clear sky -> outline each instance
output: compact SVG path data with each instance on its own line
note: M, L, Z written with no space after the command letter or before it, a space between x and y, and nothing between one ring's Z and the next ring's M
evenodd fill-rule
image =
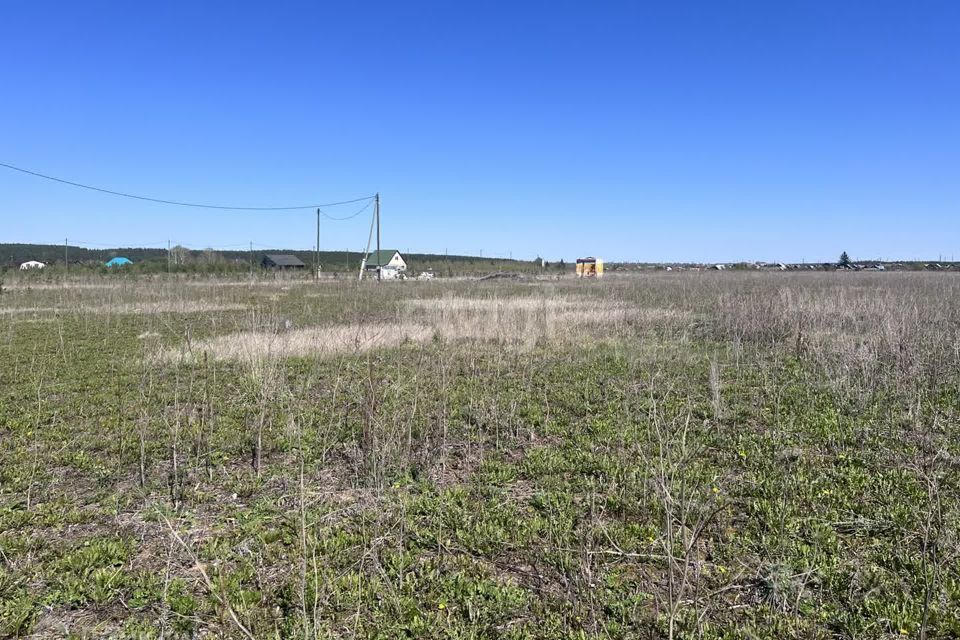
M383 199L383 245L404 250L573 259L582 254L637 261L832 260L844 249L854 258L960 258L960 2L953 0L620 2L268 2L37 2L6 0L0 9L0 162L98 186L167 199L245 206L296 205L350 199L380 191ZM0 168L0 242L63 242L93 246L182 244L221 247L256 244L308 249L314 242L314 214L225 212L171 207L95 194ZM363 248L370 220L366 213L347 222L323 222L323 249ZM357 205L329 209L330 216L350 215Z

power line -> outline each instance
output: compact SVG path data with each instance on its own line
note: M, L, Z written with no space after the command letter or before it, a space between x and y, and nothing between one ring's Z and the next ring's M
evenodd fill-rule
M335 221L343 221L352 219L356 217L365 211L370 207L373 202L373 199L371 199L361 208L354 213L344 217L337 217L331 216L326 213L321 211L324 218Z
M169 205L220 210L257 211L284 211L310 209L336 206L355 203L373 199L374 195L343 201L320 204L274 207L248 207L202 204L162 199L120 192L98 187L75 182L43 174L5 163L0 163L0 167L56 182L76 187L117 196Z

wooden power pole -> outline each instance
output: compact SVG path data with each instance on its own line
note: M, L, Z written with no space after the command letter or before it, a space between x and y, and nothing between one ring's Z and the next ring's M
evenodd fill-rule
M371 220L367 244L362 256L358 281L362 281L364 272L368 265L369 253L374 231L374 226L376 226L377 242L376 240L377 262L377 276L378 282L381 278L381 269L379 251L380 253L380 204L379 193L376 193L374 211Z
M376 235L377 243L376 247L377 253L377 278L379 282L382 278L382 262L380 253L381 249L380 239L381 235L380 222L380 197L378 191L375 196L375 207L376 229Z

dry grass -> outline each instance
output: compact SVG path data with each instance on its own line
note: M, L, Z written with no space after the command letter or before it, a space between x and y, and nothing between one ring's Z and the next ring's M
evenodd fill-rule
M91 306L80 304L74 306L16 307L0 308L0 315L20 315L78 313L98 315L105 314L147 314L178 313L182 314L195 313L206 313L242 310L248 307L244 305L217 303L179 299L174 299L161 302L151 302L129 303L109 306L105 305L95 305Z
M203 340L164 354L165 359L205 353L217 360L250 361L263 358L276 359L291 357L324 356L347 353L360 353L376 349L395 347L405 343L423 343L435 337L447 341L487 341L515 349L526 350L540 344L576 341L586 337L615 334L628 320L642 318L646 323L685 317L681 312L666 310L648 310L644 313L621 304L611 303L599 307L591 300L577 297L493 298L446 297L441 299L416 299L403 302L399 320L369 323L338 324L290 330L265 330L251 326L242 331Z
M194 360L206 354L216 360L231 360L252 363L265 359L278 359L294 357L324 356L348 353L362 353L373 349L394 347L411 342L424 342L432 336L432 331L429 327L413 324L342 324L329 326L313 327L280 332L264 331L244 331L202 340L194 343L184 345L179 349L165 351L163 357L168 361L180 358Z
M600 328L606 333L614 332L628 320L636 316L636 311L616 301L601 305L587 298L570 296L548 297L474 298L449 296L441 299L414 299L406 303L407 308L419 321L434 327L440 336L447 340L482 340L522 348L529 348L539 343L566 341L597 333Z

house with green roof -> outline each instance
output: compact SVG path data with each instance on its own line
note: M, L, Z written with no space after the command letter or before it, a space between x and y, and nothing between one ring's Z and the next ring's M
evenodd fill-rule
M388 250L373 251L367 257L365 263L365 270L375 272L379 269L383 279L399 278L406 271L407 267L406 263L399 251L386 249Z

